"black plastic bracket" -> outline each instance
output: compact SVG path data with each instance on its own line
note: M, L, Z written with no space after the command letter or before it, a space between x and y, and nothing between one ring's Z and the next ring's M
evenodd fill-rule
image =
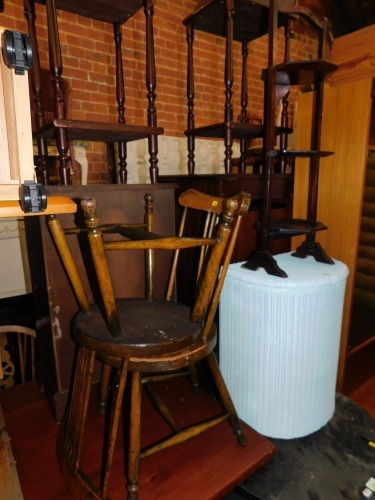
M25 181L23 185L22 183L19 188L19 194L20 204L22 209L25 213L36 212L43 212L47 207L47 197L44 185L36 183L33 181Z
M32 43L28 35L17 31L5 30L2 35L2 43L3 57L6 65L11 68L15 69L15 73L21 75L32 68L33 58Z

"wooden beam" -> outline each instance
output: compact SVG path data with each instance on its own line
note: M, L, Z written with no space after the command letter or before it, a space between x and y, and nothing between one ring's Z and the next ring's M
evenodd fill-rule
M60 214L75 213L77 209L76 205L70 198L63 196L52 196L47 198L47 207L44 211L38 212L33 212L25 213L21 208L19 201L15 200L0 200L0 218L22 217L35 216L40 216L54 214Z

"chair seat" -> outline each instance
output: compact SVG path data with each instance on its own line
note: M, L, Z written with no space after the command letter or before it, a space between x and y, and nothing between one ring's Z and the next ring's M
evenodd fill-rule
M88 312L79 312L76 316L73 323L73 337L81 344L96 351L99 357L105 358L108 362L113 355L111 364L117 365L120 358L129 358L135 365L138 359L142 362L146 357L151 364L160 361L166 361L172 357L172 362L178 358L185 357L195 353L200 357L197 352L208 347L211 351L216 342L216 327L212 328L206 342L202 342L201 332L202 325L190 322L191 308L182 304L160 300L141 299L118 299L116 303L117 311L121 327L121 336L114 338L111 334L100 309L96 304L92 305ZM177 364L182 367L180 359Z

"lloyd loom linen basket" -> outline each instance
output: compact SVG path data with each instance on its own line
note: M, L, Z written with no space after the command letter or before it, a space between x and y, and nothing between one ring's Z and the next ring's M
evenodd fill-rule
M333 414L335 405L335 389L339 350L345 285L348 269L343 263L336 261L334 265L318 263L311 257L300 259L286 253L275 257L279 266L287 273L288 278L281 278L269 275L262 269L251 271L241 268L241 263L230 265L220 301L219 336L220 366L240 417L260 433L269 437L290 439L304 436L317 430L327 423Z

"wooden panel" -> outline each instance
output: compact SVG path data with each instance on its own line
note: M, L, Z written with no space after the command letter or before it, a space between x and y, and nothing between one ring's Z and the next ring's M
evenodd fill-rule
M0 218L23 217L31 217L50 214L65 214L69 213L71 214L76 212L76 205L70 198L63 196L51 196L47 197L47 208L42 212L31 212L25 213L21 208L18 198L18 193L17 196L17 200L5 199L7 200L0 200ZM17 194L18 192L18 185L17 187Z
M23 219L6 219L0 218L0 247L1 251L0 256L0 299L7 297L12 297L29 293L32 293L32 289L29 270L25 235L25 231Z
M331 61L340 65L339 69L326 80L332 85L338 85L352 81L371 78L375 76L375 24L357 31L346 36L335 39L331 55Z
M371 79L366 79L326 89L324 102L322 132L322 149L334 151L334 155L321 160L318 203L318 219L328 225L328 230L318 233L317 238L330 256L347 264L350 272L347 285L347 291L345 300L339 372L339 386L342 379L344 370L354 275L355 270L362 204L365 169L371 107ZM306 192L308 168L298 162L296 168L295 182L294 217L303 217L306 211ZM312 94L303 94L298 98L296 147L303 147L306 142L306 129L304 125L310 112L311 115ZM292 245L296 246L294 239Z
M3 57L0 57L0 199L18 200L18 185L26 180L34 180L34 171L31 124L28 79L27 72L23 75L16 75L14 70L7 67L4 62ZM0 28L0 46L2 38L3 28Z

